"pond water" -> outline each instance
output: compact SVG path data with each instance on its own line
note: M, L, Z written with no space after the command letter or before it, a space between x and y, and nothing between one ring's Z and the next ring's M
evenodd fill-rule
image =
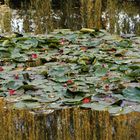
M126 33L131 33L140 34L140 1L112 0L56 0L45 0L41 1L37 0L32 0L28 1L24 0L18 1L20 0L4 0L6 1L0 0L2 4L0 7L0 33L10 32L12 31L21 32L31 32L37 34L44 34L54 29L59 28L69 28L73 30L77 30L83 27L93 28L102 28L106 29L110 32L119 34Z

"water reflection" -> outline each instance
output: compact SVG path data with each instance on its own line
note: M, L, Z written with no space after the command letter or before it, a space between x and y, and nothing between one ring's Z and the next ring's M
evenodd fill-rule
M115 0L108 0L108 3L107 8L104 14L104 17L107 21L106 25L108 26L106 27L109 31L113 33L114 32L119 34L122 33L133 33L140 34L140 9L139 5L136 4L138 3L130 2L132 3L128 2L119 3Z
M28 0L21 1L15 0L9 1L8 6L2 5L0 7L0 32L8 32L12 31L23 32L32 32L36 34L42 33L46 33L51 30L55 28L70 28L74 30L80 29L82 27L94 28L92 27L100 28L104 28L113 33L121 34L122 33L133 33L140 34L140 6L139 2L130 2L114 0L58 0L50 0L52 1L46 0L40 1L34 0L26 1Z

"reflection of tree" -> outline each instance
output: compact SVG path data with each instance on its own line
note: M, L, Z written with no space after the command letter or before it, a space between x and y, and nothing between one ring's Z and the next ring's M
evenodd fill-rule
M10 10L7 6L3 5L4 6L0 5L0 32L10 32L11 30L11 11Z
M31 0L31 8L32 6L31 11L32 9L34 13L30 13L32 14L31 17L32 18L33 18L35 25L35 33L45 33L47 29L47 31L48 31L52 29L53 28L51 16L51 5L49 0L38 1L36 0Z
M30 17L31 19L30 12L31 11L26 10L28 11L23 11L27 13L22 15L26 15L23 17L23 24L24 32L31 32L32 30L30 26L31 26Z
M118 34L123 33L135 33L140 34L139 32L140 26L140 20L137 19L140 18L140 17L137 17L138 15L140 16L140 10L137 9L139 9L136 4L137 3L131 2L126 2L126 1L119 3L118 0L107 0L107 7L106 12L107 10L106 18L108 18L108 23L107 21L108 26L108 30L112 33L114 33L114 32Z
M139 3L123 1L120 4L120 1L116 0L42 0L44 1L38 0L20 0L22 1L16 0L6 0L10 2L8 3L15 2L9 7L13 8L17 8L11 13L4 10L0 13L0 29L3 29L4 32L10 31L12 25L14 24L10 21L15 21L16 26L12 27L12 29L17 29L13 31L22 31L17 28L21 28L18 24L22 25L23 31L27 32L44 33L47 31L51 30L54 28L70 28L74 30L80 29L82 27L94 28L92 27L100 28L104 28L108 29L111 33L116 33L120 34L121 32L125 33L129 33L134 32L138 34L140 34L140 14Z
M102 18L101 20L102 12L102 0L96 0L95 3L95 9L94 22L95 27L99 29L102 28L102 22L101 24Z
M91 0L86 1L88 0L80 0L81 4L80 11L81 11L82 25L84 27L93 28L94 26L94 2Z
M109 20L109 24L108 27L109 25L109 30L111 33L115 32L115 28L116 18L116 4L117 6L116 0L107 0L107 8Z
M9 7L13 9L22 8L29 8L30 4L30 0L4 0L4 3L9 6Z
M1 29L3 29L5 33L6 32L10 31L11 29L14 31L20 32L25 31L23 32L28 32L35 31L33 32L37 34L40 33L45 33L45 32L50 30L53 28L50 11L51 11L51 5L49 0L38 1L36 0L31 0L27 2L26 0L24 1L20 1L20 2L16 0L17 1L13 1L14 2L18 3L15 7L14 4L16 3L12 3L11 8L16 8L16 10L13 10L13 9L9 12L0 12L0 17L2 13L3 17L0 19L2 24L1 27L2 25ZM10 0L8 4L8 5L11 4L12 1L11 0ZM30 7L31 8L24 6L27 5L28 5L28 7L30 3Z
M123 21L121 27L122 32L129 33L134 32L138 34L140 34L140 13L139 2L137 3L133 2L129 3L130 2L125 2L122 4L120 4L118 10L123 12L123 13L125 16L122 21Z
M74 30L76 30L80 28L81 26L80 9L79 11L80 4L79 0L64 0L56 1L58 0L53 0L52 3L54 9L53 9L55 14L56 14L54 18L53 17L54 23L54 25L57 25L59 29L60 28L70 28ZM60 20L55 19L57 18L59 19L60 17ZM54 6L55 5L57 6Z

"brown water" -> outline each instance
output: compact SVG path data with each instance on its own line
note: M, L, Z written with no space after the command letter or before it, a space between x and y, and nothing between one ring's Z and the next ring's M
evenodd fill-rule
M69 28L75 30L79 29L83 27L94 28L92 27L98 28L102 28L106 29L112 33L118 33L116 34L127 33L131 33L140 34L140 4L139 0L131 2L124 0L45 0L41 1L37 0L29 0L31 1L24 0L18 1L20 0L7 0L7 6L3 5L0 6L0 33L15 31L18 32L32 32L36 34L43 34L54 29L59 28Z

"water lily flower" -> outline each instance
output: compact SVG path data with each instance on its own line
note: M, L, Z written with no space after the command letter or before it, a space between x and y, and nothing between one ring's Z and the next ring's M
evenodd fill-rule
M17 74L15 74L14 77L14 79L19 79L19 75Z
M34 59L36 59L38 57L37 54L33 54L30 56Z
M89 98L85 98L81 101L84 103L88 103L92 100Z
M108 84L106 84L104 88L105 88L105 91L109 91L109 87L110 88Z
M67 87L67 86L66 82L64 85L63 83L63 87Z
M102 64L102 67L105 68L108 66L106 64Z
M87 51L87 47L83 46L81 46L80 49L85 52Z
M67 85L70 85L74 83L74 81L72 80L68 80L67 83Z
M16 90L10 89L9 92L10 96L15 94Z
M5 70L3 68L3 67L0 66L0 72Z
M62 45L64 45L64 41L66 40L62 39L60 41L61 46Z

